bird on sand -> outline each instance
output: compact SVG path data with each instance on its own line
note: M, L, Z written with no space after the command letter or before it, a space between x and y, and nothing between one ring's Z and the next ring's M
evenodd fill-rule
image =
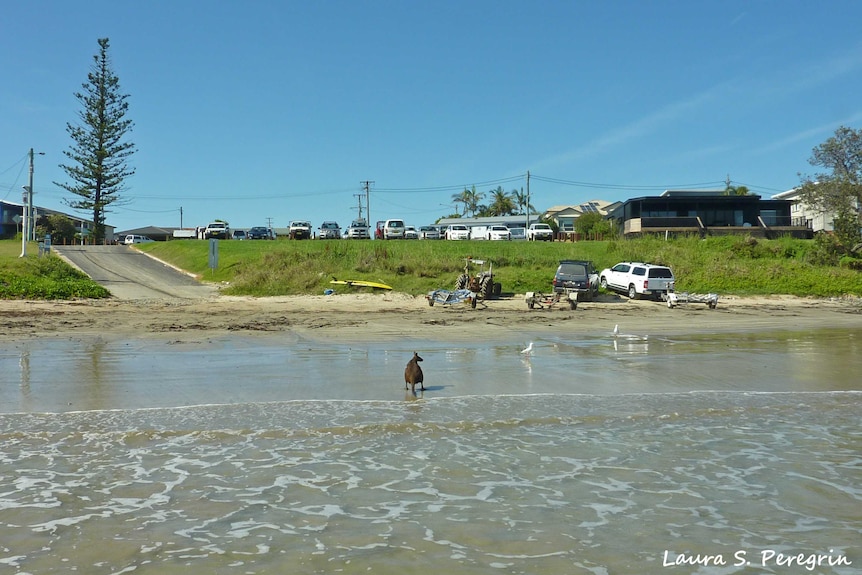
M524 355L529 356L530 355L533 349L533 342L531 341L527 347L519 352Z
M613 329L613 333L614 337L617 337L619 334L619 327L616 323Z

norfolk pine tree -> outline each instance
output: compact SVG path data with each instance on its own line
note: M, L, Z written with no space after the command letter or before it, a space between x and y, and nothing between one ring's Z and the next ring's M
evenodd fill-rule
M67 123L67 131L74 142L64 154L71 161L70 165L59 165L74 183L54 183L79 197L63 201L72 208L81 211L91 211L94 224L92 238L95 243L101 243L105 237L105 214L109 205L122 199L120 194L125 190L124 180L136 172L127 165L127 160L136 150L134 143L125 140L125 136L132 130L133 122L125 117L128 110L128 96L120 92L119 78L114 74L108 54L109 38L98 39L99 51L93 58L94 62L82 91L74 94L82 105L79 115L80 124Z

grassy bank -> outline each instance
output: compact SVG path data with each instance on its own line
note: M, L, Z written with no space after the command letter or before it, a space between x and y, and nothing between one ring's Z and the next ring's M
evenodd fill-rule
M0 244L0 299L47 299L105 298L110 295L106 289L89 279L86 275L71 267L57 257L39 257L37 243L30 243L27 248L28 256L20 259L21 241L3 240Z
M786 238L774 240L755 240L738 236L707 239L683 238L670 241L654 238L598 242L567 243L410 241L274 241L219 242L219 269L212 271L207 267L207 242L190 241L144 244L142 249L210 280L228 282L227 294L259 296L324 292L333 278L384 282L399 291L420 294L438 288L452 288L468 257L490 260L504 292L549 291L554 272L560 259L591 259L599 270L621 261L644 261L671 266L677 278L679 290L745 295L782 294L805 296L862 295L862 273L834 266L815 265L818 258L816 242Z
M141 244L140 249L200 276L202 280L224 283L227 294L259 296L323 293L332 278L379 281L405 293L420 294L439 288L452 288L468 257L491 261L504 292L548 291L559 259L591 259L599 270L624 260L644 261L671 266L676 276L678 290L746 295L781 294L804 296L862 296L862 273L835 266L816 265L819 258L816 242L790 239L760 240L738 237L700 239L684 238L667 241L655 238L597 242L568 243L408 241L219 241L219 266L214 271L208 268L208 242L189 240ZM0 241L0 298L51 298L100 297L100 288L55 258L39 258L35 255L19 260L20 243Z

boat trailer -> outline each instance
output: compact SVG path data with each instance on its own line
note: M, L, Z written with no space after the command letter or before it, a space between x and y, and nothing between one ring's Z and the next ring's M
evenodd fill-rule
M671 283L666 294L667 307L671 309L681 304L698 303L706 304L709 309L716 309L719 297L716 293L699 294L695 294L687 292L675 292L674 285L675 284Z
M577 310L579 292L576 290L567 290L562 293L555 293L547 295L541 292L527 292L525 296L525 301L529 309L533 309L537 308L542 309L546 307L551 308L555 305L564 302L569 304L571 310Z

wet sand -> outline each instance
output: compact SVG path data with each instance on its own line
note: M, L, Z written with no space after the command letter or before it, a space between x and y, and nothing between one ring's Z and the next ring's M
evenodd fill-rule
M168 341L202 341L231 334L248 336L290 332L306 338L347 342L375 342L398 341L406 337L448 341L503 340L566 333L593 335L609 332L616 325L629 332L665 335L769 331L779 329L852 328L862 326L862 298L722 297L713 311L703 304L690 304L670 309L662 302L629 299L603 294L597 302L582 302L576 311L560 304L542 309L528 309L523 294L492 301L473 310L465 304L429 306L424 296L389 292L259 298L218 296L203 300L165 299L156 300L0 301L0 318L4 327L0 336L0 351L14 343L33 338L59 337L86 340L94 338L158 338Z

